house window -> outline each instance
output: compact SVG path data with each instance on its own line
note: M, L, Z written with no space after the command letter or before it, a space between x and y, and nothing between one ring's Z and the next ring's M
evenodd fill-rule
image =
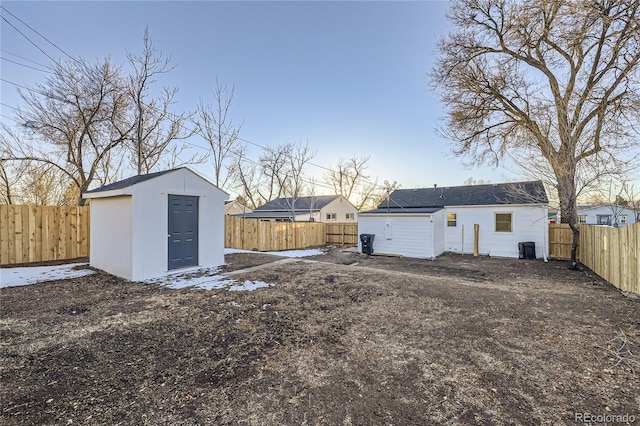
M455 213L448 213L447 216L447 226L450 227L456 227L457 225L457 214Z
M598 215L597 218L597 224L600 225L611 225L611 215Z
M346 220L354 220L355 218L355 214L353 213L346 213Z
M336 220L336 213L326 213L326 219L327 221Z
M627 222L627 215L621 215L619 219L619 223L624 224L628 223Z
M578 218L578 223L581 224L586 224L587 222L587 215L579 215Z
M512 232L512 213L495 213L495 232Z

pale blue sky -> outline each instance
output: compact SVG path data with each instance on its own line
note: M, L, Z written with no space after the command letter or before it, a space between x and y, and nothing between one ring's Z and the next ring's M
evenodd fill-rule
M3 1L1 5L72 56L95 60L110 55L115 62L124 65L126 51L140 52L144 29L148 26L154 45L171 57L176 69L161 83L180 87L176 109L193 110L199 99L212 103L216 76L221 83L236 86L232 114L235 122L244 122L240 137L262 145L305 142L318 151L313 163L327 167L335 165L340 157L371 156L369 175L401 183L403 188L460 185L468 177L496 182L520 178L505 168L467 168L464 159L452 157L448 143L435 133L444 111L430 89L426 73L431 69L437 38L447 32L446 1L402 2L222 2L206 1L184 2L59 2ZM22 85L32 85L44 79L46 74L8 61L39 67L48 63L47 57L3 21L1 28L2 61L0 71L3 79ZM11 107L19 104L15 86L1 81L2 122L11 123L5 116L13 117ZM2 14L52 57L64 59L64 54L3 11ZM211 176L211 164L195 167L206 176ZM307 171L318 178L326 171L312 166ZM249 156L257 160L260 149L252 146ZM205 146L203 142L194 136L193 143Z

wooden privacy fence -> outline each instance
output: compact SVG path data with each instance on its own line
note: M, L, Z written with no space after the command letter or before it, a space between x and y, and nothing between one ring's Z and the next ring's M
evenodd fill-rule
M568 224L549 224L549 258L554 259L566 260L570 259L572 241L573 237L572 232ZM580 247L577 248L577 258L580 259Z
M580 227L580 238L581 254L580 262L621 290L640 294L640 256L638 250L640 250L640 223L617 228L601 226L590 226L586 225Z
M357 245L358 239L358 227L357 223L325 223L326 232L326 244L343 245L348 245L353 246Z
M273 222L261 221L230 216L225 216L225 247L248 250L271 251L298 249L314 246L324 245L326 241L324 224L309 222Z
M69 206L4 205L0 205L0 265L6 265L33 262L69 259L89 256L89 206Z
M621 290L640 294L640 223L617 228L605 226L585 225L579 225L580 237L578 251L578 258L580 262ZM551 224L549 228L549 257L559 259L570 259L572 232L567 224Z

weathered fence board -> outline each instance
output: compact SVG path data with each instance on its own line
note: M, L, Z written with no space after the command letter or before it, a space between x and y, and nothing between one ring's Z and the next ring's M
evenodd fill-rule
M4 205L0 205L0 264L5 265L86 257L89 255L89 207L71 206Z

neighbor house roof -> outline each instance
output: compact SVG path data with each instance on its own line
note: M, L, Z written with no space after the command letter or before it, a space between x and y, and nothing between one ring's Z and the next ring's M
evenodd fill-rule
M95 189L84 192L87 194L122 189L147 180L155 178L174 171L180 169L172 169L141 175L133 176L126 179L109 184L103 186Z
M377 210L382 210L386 211L387 207L396 209L419 208L441 208L449 206L471 206L517 204L548 204L548 199L543 185L541 181L478 185L411 189L401 189L393 191L388 199L380 203Z
M318 211L334 200L340 197L339 195L328 195L324 196L309 196L293 198L294 197L280 198L268 202L253 210L257 213L281 211L290 212L293 205L297 214L307 213L310 211Z

